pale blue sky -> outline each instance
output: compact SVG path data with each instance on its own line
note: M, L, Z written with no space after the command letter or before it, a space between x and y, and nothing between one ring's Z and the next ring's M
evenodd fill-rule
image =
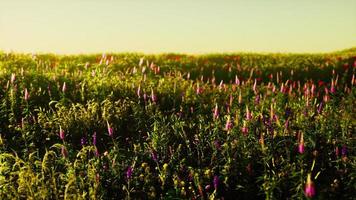
M169 52L192 53L248 51L267 52L326 52L356 46L356 0L244 0L146 0L31 0L0 0L0 49L7 51L32 52L77 53L110 52L144 52L148 53Z

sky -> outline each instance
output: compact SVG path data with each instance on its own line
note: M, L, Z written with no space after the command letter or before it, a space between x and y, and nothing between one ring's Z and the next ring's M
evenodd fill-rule
M356 46L356 0L218 0L30 0L0 0L0 50L29 53L58 53L62 54L85 53L121 52L162 53L168 52L183 53L212 53L235 52L325 52L339 50Z

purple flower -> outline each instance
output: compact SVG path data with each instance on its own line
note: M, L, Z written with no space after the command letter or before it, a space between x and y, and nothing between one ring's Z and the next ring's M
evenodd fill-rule
M152 102L156 103L157 101L157 97L154 93L153 89L151 89L151 98Z
M129 179L132 177L133 169L130 165L127 169L126 174L126 178Z
M215 175L213 180L213 184L216 191L217 190L219 185L219 177L216 175Z
M347 149L346 145L343 145L341 150L341 154L344 158L347 154Z
M93 137L93 145L96 146L97 142L97 134L95 131L92 137Z
M220 150L221 146L219 141L217 140L215 140L214 143L215 148L218 150Z
M158 161L157 155L156 151L153 150L151 154L152 159L156 162Z
M86 142L86 140L83 136L83 138L81 138L81 146L85 146Z
M322 111L323 107L323 102L320 102L320 103L317 110L317 111L319 115Z

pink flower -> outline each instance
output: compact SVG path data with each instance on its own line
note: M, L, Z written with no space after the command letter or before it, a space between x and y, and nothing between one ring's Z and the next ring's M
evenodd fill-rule
M157 101L157 97L154 93L153 89L151 89L151 98L152 102L156 103Z
M246 120L251 120L252 119L252 115L247 106L246 107Z
M248 128L246 124L246 121L244 121L244 124L241 130L242 130L243 135L245 135L245 137L248 133Z
M298 152L301 154L303 154L305 150L304 142L303 133L301 133L298 146Z
M66 146L62 146L61 149L61 153L64 158L67 158L68 157L68 153L66 148L64 147Z
M231 120L229 115L225 126L225 130L228 131L232 129L233 125L233 122L232 124Z
M60 130L59 135L61 140L64 140L65 136L64 130L60 127Z
M107 121L107 127L109 136L112 137L113 137L114 131L113 133L113 129Z
M24 93L24 100L27 101L28 101L29 97L29 94L27 88L25 88Z
M218 105L216 104L214 111L213 118L216 119L219 117Z
M141 95L141 87L140 84L137 90L137 95L139 99Z
M311 174L308 174L307 178L307 182L305 186L305 191L304 189L305 195L306 197L311 198L314 196L315 196L315 187L313 181L311 179Z

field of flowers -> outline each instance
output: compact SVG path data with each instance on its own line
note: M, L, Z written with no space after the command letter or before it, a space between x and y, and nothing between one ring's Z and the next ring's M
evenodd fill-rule
M115 54L64 56L47 54L39 55L7 53L0 53L0 199L307 199L350 199L355 198L356 184L355 138L356 128L356 48L348 51L325 54L217 54L194 56L175 54L149 55L137 54Z

